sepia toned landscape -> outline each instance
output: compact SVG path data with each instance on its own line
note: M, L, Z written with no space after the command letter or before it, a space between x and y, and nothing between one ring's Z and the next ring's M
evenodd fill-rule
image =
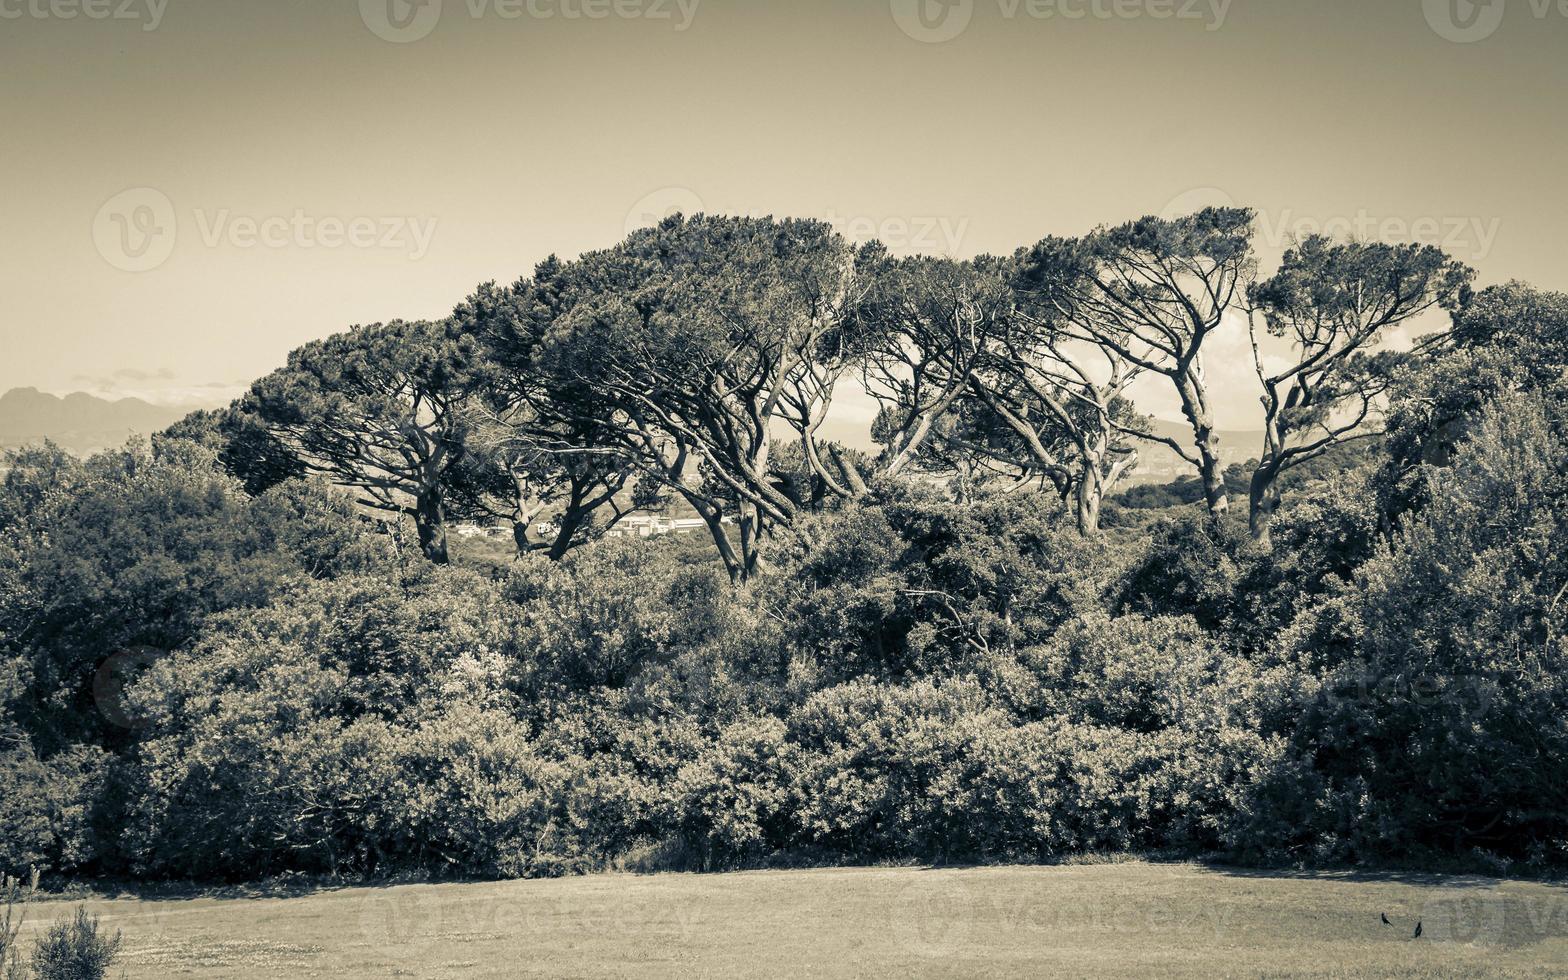
M1568 974L1568 294L1563 259L1568 7L1544 0L878 0L864 4L719 0L0 0L0 268L0 932L0 980L213 977L987 976L1546 977Z

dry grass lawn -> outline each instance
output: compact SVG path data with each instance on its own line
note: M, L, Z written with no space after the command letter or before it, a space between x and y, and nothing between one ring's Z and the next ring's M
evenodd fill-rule
M1568 976L1568 888L1537 883L1418 875L1277 875L1186 865L1127 863L1039 868L857 869L712 875L608 876L560 880L326 890L291 898L112 899L86 903L125 936L127 977L297 977L360 978L745 976L753 977L958 976L1359 977ZM28 930L70 910L70 902L34 905ZM1410 938L1417 919L1425 921L1422 939Z

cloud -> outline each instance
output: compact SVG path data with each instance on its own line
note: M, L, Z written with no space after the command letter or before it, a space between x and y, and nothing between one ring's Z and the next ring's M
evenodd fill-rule
M223 407L241 395L249 386L250 381L219 381L183 384L176 383L179 379L175 372L167 368L150 369L121 368L104 375L79 374L73 377L72 385L90 394L110 399L135 398L157 405L175 408L194 409Z
M125 384L142 385L173 382L177 376L173 370L166 367L153 369L127 368L119 368L107 375L77 374L72 379L72 383L89 385L96 391L117 391Z
M221 383L207 383L187 386L167 386L123 391L122 395L130 395L157 405L195 410L224 407L243 394L247 386L243 385L238 386Z
M175 380L176 375L170 368L161 368L150 371L132 368L120 368L113 373L113 378L138 383L158 382Z

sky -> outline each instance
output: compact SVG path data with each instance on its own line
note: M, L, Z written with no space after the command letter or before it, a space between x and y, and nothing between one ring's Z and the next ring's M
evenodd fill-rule
M1516 278L1568 290L1561 235L1568 220L1568 0L687 0L0 0L0 386L138 396L174 405L222 403L301 344L360 323L442 316L482 281L513 281L546 256L603 247L673 209L827 218L855 239L880 237L896 250L975 256L1134 218L1232 202L1257 207L1260 261L1270 269L1293 234L1318 230L1442 245L1477 268L1482 285ZM1221 428L1248 428L1259 414L1245 333L1236 325L1215 337L1208 366ZM1145 409L1172 418L1175 404L1155 385L1138 390ZM845 418L864 418L864 399L846 399Z

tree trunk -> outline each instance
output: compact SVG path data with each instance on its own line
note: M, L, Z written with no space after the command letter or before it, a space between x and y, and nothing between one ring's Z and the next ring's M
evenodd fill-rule
M829 454L854 497L866 497L870 491L853 462L845 458L843 454L836 445L829 444L828 449Z
M548 552L548 560L560 562L571 550L573 541L588 519L588 514L575 503L562 512L557 521L558 532Z
M1266 411L1264 441L1261 459L1251 475L1249 490L1249 530L1254 541L1265 549L1271 547L1270 526L1280 500L1278 480L1285 463L1284 455L1288 434L1281 419L1282 413L1281 403L1273 386L1269 384L1264 402Z
M759 569L761 559L762 515L757 505L741 504L737 523L741 547L740 554L741 562L740 577L743 582L754 577Z
M1217 519L1228 513L1229 502L1213 419L1201 381L1189 376L1176 385L1184 414L1192 427L1198 456L1198 469L1204 487L1206 504L1211 515Z
M1200 457L1200 471L1205 493L1205 502L1212 517L1219 518L1228 513L1229 506L1227 489L1224 482L1223 466L1212 436L1212 430L1206 430L1209 434L1201 437L1198 445Z
M736 554L734 548L727 535L723 522L721 512L711 508L697 508L707 525L713 540L732 582L741 582L744 577L744 564Z
M529 535L533 522L544 510L544 505L531 491L531 480L515 466L508 466L513 485L513 505L510 517L515 548L519 558L524 557L536 549Z
M1100 509L1103 497L1103 487L1096 474L1086 473L1079 482L1076 492L1076 520L1078 533L1084 537L1092 537L1099 532Z
M722 509L677 483L675 488L704 521L708 528L716 549L732 582L737 583L744 578L744 562L736 553L733 544L726 534Z
M817 486L813 488L812 508L816 510L821 498L819 490L829 492L841 498L850 498L856 495L854 491L838 482L828 470L822 458L814 436L808 429L803 432L801 440L809 468L814 475Z
M1278 485L1278 469L1263 464L1254 471L1250 486L1249 527L1253 540L1263 548L1271 548L1271 525L1280 500Z
M422 492L416 499L414 514L416 529L421 550L427 559L437 564L449 564L449 557L443 495L441 489L437 487Z
M1108 438L1103 436L1080 449L1082 464L1075 490L1077 529L1082 537L1091 537L1099 533L1103 499L1120 484L1122 478L1137 464L1138 456L1136 452L1125 454L1107 468L1106 463L1111 454Z
M893 455L883 471L888 478L896 477L911 460L923 445L932 427L935 415L930 412L920 414L912 427L904 433L904 440L902 445Z

